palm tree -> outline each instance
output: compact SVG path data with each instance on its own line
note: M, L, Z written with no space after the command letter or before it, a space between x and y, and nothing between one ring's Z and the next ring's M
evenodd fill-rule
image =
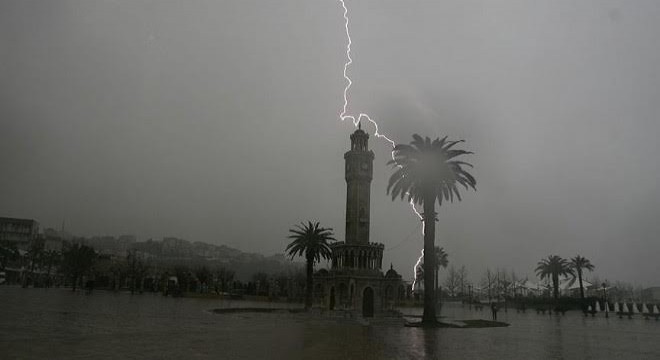
M557 300L559 296L559 276L568 276L573 274L570 264L567 260L555 255L551 255L546 259L542 259L535 270L537 275L542 279L551 278L553 285L553 295L555 300Z
M305 308L310 309L312 304L313 284L313 271L314 263L324 259L329 259L331 255L331 251L328 241L335 241L332 228L321 228L319 222L313 223L309 220L307 224L303 222L288 231L293 233L287 237L294 240L286 247L286 252L293 258L296 256L304 256L306 260L306 289Z
M584 302L584 297L583 278L582 279L583 272L583 268L589 271L593 271L595 267L591 264L589 260L583 257L578 254L572 259L570 265L574 271L574 275L577 275L579 282L580 290L580 294L582 302Z
M446 269L448 265L448 255L442 247L435 246L435 255L436 259L435 274L435 290L438 291L439 287L438 280L439 282L439 271L440 267L441 267Z
M476 179L465 170L464 166L473 167L468 163L454 159L462 155L470 154L472 152L451 148L464 140L447 142L447 138L433 140L414 134L410 145L400 144L396 145L393 152L393 159L387 163L392 164L396 171L391 175L386 193L391 194L393 200L399 196L402 200L405 196L410 203L423 205L424 239L424 311L422 323L429 324L436 323L435 305L434 272L436 261L434 254L435 228L436 215L435 208L435 201L441 206L443 201L453 201L455 196L460 202L461 196L459 192L458 185L476 190Z

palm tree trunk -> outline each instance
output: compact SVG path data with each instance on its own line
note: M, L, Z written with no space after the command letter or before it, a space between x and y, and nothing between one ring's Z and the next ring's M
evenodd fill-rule
M435 196L431 196L427 194L424 199L424 212L423 216L424 226L424 310L422 319L422 323L427 324L435 324L437 321L436 317L434 280L435 260L435 246L434 242L435 236L435 223L436 215L434 207L435 203Z
M580 289L581 300L584 305L584 298L585 300L584 292L582 276L582 272L581 269L578 269L577 274L578 272L578 277Z
M305 309L309 309L312 307L313 285L313 259L307 259L307 264L306 271L307 275L306 282L306 290L305 305Z
M553 287L553 295L555 300L558 300L559 294L559 287L558 289L559 283L558 285L559 281L557 273L552 275Z

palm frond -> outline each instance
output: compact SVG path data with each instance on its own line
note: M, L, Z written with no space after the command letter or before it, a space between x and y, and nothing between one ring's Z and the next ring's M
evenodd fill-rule
M408 201L412 201L417 204L422 204L425 196L431 195L433 199L437 198L440 205L445 201L453 202L455 197L458 201L462 201L462 197L458 188L457 183L461 185L467 190L471 188L476 190L476 179L462 167L474 167L465 161L449 160L462 155L472 154L472 152L460 149L451 149L464 140L448 141L446 136L432 141L429 137L424 138L417 134L413 134L413 140L409 145L403 144L396 145L393 151L393 159L387 162L395 169L388 182L387 192L393 199L408 197Z

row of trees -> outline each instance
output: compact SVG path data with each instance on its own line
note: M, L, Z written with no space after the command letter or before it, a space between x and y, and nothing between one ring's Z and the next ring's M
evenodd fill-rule
M583 276L584 271L593 271L595 267L590 261L584 257L577 255L569 260L564 259L557 255L550 255L547 259L543 259L537 264L536 273L542 280L547 278L551 279L553 290L553 296L556 301L559 297L559 277L571 277L575 278L579 281L580 295L583 302L585 297L584 295Z
M262 272L255 273L250 281L244 282L237 280L235 271L224 266L202 265L194 265L183 263L164 262L135 249L129 249L124 257L97 254L93 248L80 242L64 243L62 251L46 250L43 242L38 239L29 244L28 251L19 251L14 242L4 241L0 242L0 271L5 271L9 265L17 275L13 279L25 287L30 286L70 285L73 291L82 286L104 288L113 290L128 289L133 293L145 291L165 291L169 284L171 293L198 292L213 292L220 293L235 292L239 294L294 298L298 299L305 285L302 273L295 269L269 275ZM168 284L171 277L177 277L175 282Z
M585 299L583 278L586 271L593 271L595 268L591 261L580 255L577 255L569 260L560 257L552 254L548 258L540 260L535 271L540 280L549 279L552 284L553 296L556 300L559 296L559 281L561 277L572 277L574 281L578 281L580 290L580 295L581 299ZM513 271L509 273L503 270L497 270L493 271L487 268L482 277L481 282L481 293L485 293L489 300L495 298L502 296L507 297L515 297L520 289L520 283L523 279ZM452 266L448 270L444 284L446 292L451 296L463 296L468 295L465 289L470 289L474 286L467 278L467 271L464 265L458 269Z
M254 296L266 296L270 298L282 298L292 300L301 300L302 289L305 285L304 277L300 271L284 272L269 274L262 272L255 272L248 282L244 282L235 278L235 271L221 266L217 267L199 266L195 268L180 264L162 274L157 275L155 279L162 279L160 283L154 284L153 291L168 291L174 293L229 294L233 296L249 295ZM163 289L169 276L176 276L178 284L168 284L175 288Z
M13 265L21 270L19 282L26 288L29 284L43 284L48 287L54 276L58 274L69 277L75 287L80 279L90 270L96 256L93 248L77 243L65 243L61 251L46 249L44 239L35 239L28 245L28 249L22 255L14 242L3 240L0 244L0 270L5 271L9 265Z

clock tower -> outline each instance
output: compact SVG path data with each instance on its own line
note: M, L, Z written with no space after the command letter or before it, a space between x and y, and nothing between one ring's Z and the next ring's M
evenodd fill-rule
M395 305L405 299L405 287L399 274L391 268L385 275L381 272L384 247L382 243L370 242L370 187L373 175L373 166L374 154L368 147L368 135L358 123L358 129L350 135L350 150L344 154L345 163L346 197L346 226L345 241L337 241L330 244L331 254L331 265L329 270L321 269L313 277L315 293L318 301L330 310L340 309L342 316L348 311L361 312L364 318L380 315L391 314Z
M368 134L361 129L360 123L358 129L350 136L351 144L351 149L344 154L345 164L345 178L347 185L346 212L346 227L345 240L347 244L369 244L370 210L370 188L373 172L373 168L374 152L368 149Z

